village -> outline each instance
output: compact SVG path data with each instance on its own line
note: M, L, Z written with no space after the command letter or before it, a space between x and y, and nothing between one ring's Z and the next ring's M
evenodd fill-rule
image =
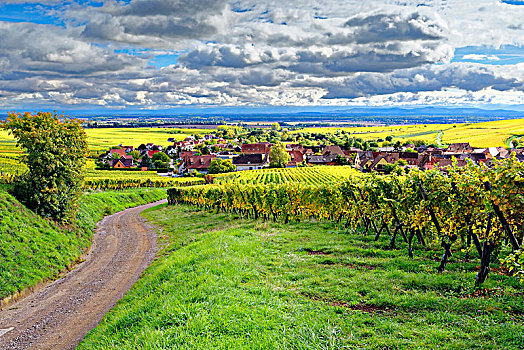
M340 145L311 146L289 143L284 144L267 142L241 143L237 139L229 140L211 134L198 137L190 136L181 141L167 140L173 144L166 148L150 143L142 144L137 147L121 145L102 154L98 158L97 165L99 169L144 170L153 170L171 176L194 176L200 174L261 169L276 166L272 161L272 147L283 147L288 156L280 166L289 168L305 166L335 165L349 165L363 172L377 172L386 173L402 171L406 172L414 168L425 170L436 168L445 173L450 166L464 167L470 161L475 164L484 164L489 167L495 159L502 159L514 156L520 161L524 161L524 149L517 148L509 149L501 147L476 148L467 143L453 143L445 148L423 145L405 144L401 146L397 143L396 147L379 147L373 150L364 150L353 147L344 150ZM219 165L213 169L212 164Z

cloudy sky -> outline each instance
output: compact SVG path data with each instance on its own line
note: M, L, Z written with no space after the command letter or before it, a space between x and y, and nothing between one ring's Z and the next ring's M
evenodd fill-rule
M524 102L524 1L476 0L322 0L280 1L165 0L102 1L4 0L0 2L0 110L51 108L70 110L159 110L177 107L228 106L406 106L416 105L515 106Z

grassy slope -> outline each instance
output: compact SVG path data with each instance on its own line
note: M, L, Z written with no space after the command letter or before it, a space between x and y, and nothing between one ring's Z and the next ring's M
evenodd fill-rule
M120 192L114 192L92 193L84 196L77 216L78 229L57 227L53 222L41 218L25 208L13 197L0 189L0 299L45 280L54 278L69 265L76 260L89 245L96 222L102 219L104 215L112 213L134 206L154 201L165 197L165 190L139 190Z
M463 253L456 253L442 276L434 272L440 252L423 251L417 245L414 259L408 259L403 243L402 250L383 250L388 244L387 236L374 243L373 237L346 233L331 223L302 223L286 225L242 220L226 214L209 214L187 206L165 207L149 210L145 215L155 223L164 226L161 238L165 245L159 256L133 288L91 333L80 344L79 349L291 349L392 348L413 349L444 348L515 349L524 347L524 311L523 288L517 279L491 274L484 287L494 289L498 296L470 298L465 297L472 291L475 263L458 264L456 258L463 258Z

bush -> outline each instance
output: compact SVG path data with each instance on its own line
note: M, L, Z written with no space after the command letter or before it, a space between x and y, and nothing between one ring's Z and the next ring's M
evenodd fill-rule
M19 177L15 185L15 194L22 203L42 216L49 217L61 223L66 223L73 220L78 206L78 202L82 189L85 162L88 154L87 137L79 121L56 113L40 112L33 114L27 113L9 113L6 121L0 125L7 130L17 139L17 146L26 151L21 159L27 166L28 172Z

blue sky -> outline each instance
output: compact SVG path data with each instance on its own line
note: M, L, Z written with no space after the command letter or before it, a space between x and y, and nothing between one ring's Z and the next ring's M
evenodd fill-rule
M327 110L340 107L436 106L521 109L524 95L524 1L480 0L476 1L392 0L363 1L304 0L299 3L240 0L200 0L68 1L44 0L38 1L6 0L0 6L0 110L28 110L45 107L76 111L93 110L115 113L122 111L144 111L210 108L264 108L284 110L288 107Z

